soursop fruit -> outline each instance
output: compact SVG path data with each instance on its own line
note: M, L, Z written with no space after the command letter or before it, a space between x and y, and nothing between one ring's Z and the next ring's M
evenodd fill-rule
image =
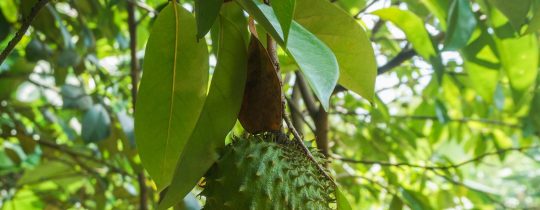
M237 137L226 147L222 156L205 175L205 185L202 193L206 198L205 210L241 210L245 209L252 210L282 210L286 209L307 210L318 210L335 209L335 188L331 180L328 180L299 147L296 143L273 134L261 134L243 138ZM311 151L319 163L326 161L318 151Z

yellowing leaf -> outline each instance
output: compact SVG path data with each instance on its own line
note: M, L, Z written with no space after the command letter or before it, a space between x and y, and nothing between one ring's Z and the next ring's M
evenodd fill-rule
M377 66L374 54L373 49L364 29L347 13L326 0L297 0L297 8L295 14L295 20L324 42L334 53L338 61L340 72L339 83L348 89L359 94L370 101L373 97L375 80L377 73Z
M408 40L413 46L417 53L423 57L427 60L436 55L436 50L434 47L430 37L424 25L424 21L416 15L410 11L402 10L396 7L389 7L372 12L374 14L385 20L390 21L402 30L406 35Z

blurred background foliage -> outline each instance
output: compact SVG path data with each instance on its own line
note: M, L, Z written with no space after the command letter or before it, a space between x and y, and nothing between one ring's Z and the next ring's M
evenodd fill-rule
M294 73L296 66L285 56L280 56L286 85L286 92L294 122L308 140L327 127L327 149L331 162L329 166L354 209L540 209L540 78L538 74L538 41L537 30L540 26L540 0L331 0L334 4L347 12L366 28L375 49L379 73L376 84L376 97L373 103L341 88L336 89L329 112L313 109L314 102L301 77ZM152 210L160 197L151 180L141 174L142 168L134 145L130 67L130 38L127 9L130 4L135 6L136 54L141 63L152 22L160 9L167 3L163 0L56 0L46 5L32 23L30 29L0 68L0 209L139 209L141 204ZM37 0L0 0L0 49L4 49ZM197 209L199 200L190 194L176 209ZM193 1L180 1L191 12Z

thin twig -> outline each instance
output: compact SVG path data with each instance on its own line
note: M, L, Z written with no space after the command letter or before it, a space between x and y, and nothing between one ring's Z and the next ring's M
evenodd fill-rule
M447 121L451 121L463 123L474 122L499 126L503 126L511 128L521 128L521 126L517 124L512 124L500 121L488 119L478 118L457 118L459 119L453 118L451 118ZM437 120L439 119L435 116L411 115L413 116L391 116L395 118L400 118L416 120Z
M135 109L137 97L139 77L139 67L137 55L137 24L135 18L135 6L138 6L138 1L129 1L127 5L128 17L128 23L130 39L130 44L131 68L130 72L131 80L131 89L132 105L134 111ZM139 195L139 210L148 210L146 178L143 170L137 172L137 179L139 186L140 190Z
M392 190L391 189L390 187L383 184L373 179L365 177L366 176L356 175L348 175L348 174L344 176L338 176L337 179L350 178L356 178L363 179L373 184L378 185L381 189L385 190L390 194L394 196L398 196L397 193ZM360 182L359 184L361 184Z
M377 69L377 74L380 75L387 72L400 65L404 62L410 59L416 55L417 55L416 51L415 51L412 49L405 49L400 52L393 58L387 63Z
M315 100L316 102L316 100L313 95L305 80L299 71L296 71L295 73L302 98L303 98L305 106L309 113L312 118L315 119L318 112L319 107L317 107Z
M135 108L139 77L138 63L137 54L137 31L136 27L137 27L135 19L134 3L128 2L127 6L128 16L128 23L130 39L130 53L131 63L130 61L131 69L130 68L131 83L132 87L131 88L132 102L133 108Z
M329 180L337 187L337 185L334 180L326 171L316 160L309 150L304 144L302 141L302 137L300 136L295 128L292 123L290 119L287 115L286 112L283 112L283 117L287 125L287 126L292 133L294 137L294 139L303 151L308 158L315 164L320 173L324 176Z
M473 122L492 125L497 126L502 126L515 129L521 129L521 126L518 124L513 124L501 121L489 119L479 118L451 118L447 119L448 122L469 123ZM416 115L409 115L411 116L403 115L395 115L389 117L392 118L404 119L417 120L432 120L437 121L438 117L434 116ZM335 111L330 113L330 114L347 115L369 116L369 114L361 114L354 112L350 112Z
M7 57L12 51L15 47L20 41L28 29L30 25L39 12L49 1L50 0L38 0L34 6L32 8L29 15L24 19L20 29L16 32L15 36L10 40L7 46L2 52L0 55L0 66L4 62Z
M126 0L129 4L133 4L138 7L146 11L155 15L157 15L159 12L155 10L155 9L143 2L142 2L135 0Z
M532 149L540 148L540 146L530 146L526 147L514 147L503 149L498 150L482 154L471 159L455 164L448 165L442 166L430 166L420 165L409 163L404 162L400 163L395 163L385 162L366 160L357 160L349 158L335 157L334 158L345 162L363 164L369 165L373 165L377 164L381 166L396 167L400 167L404 166L414 168L420 168L428 170L445 170L458 168L465 165L475 162L480 161L485 158L491 156L513 151L522 151Z
M73 151L68 148L47 140L38 140L37 143L42 146L59 151L68 155L73 156L81 157L91 161L94 162L101 164L109 168L110 171L113 172L120 174L124 176L131 176L130 174L123 170L117 167L110 164L103 160L87 154Z
M447 176L436 171L433 171L434 174L452 183L452 184L462 186L473 190L478 191L480 191L460 181L453 178ZM486 197L492 202L497 204L503 209L508 209L508 207L503 203L497 200L488 194L486 194Z
M315 130L313 126L309 124L309 123L305 118L303 114L298 107L297 107L292 103L291 99L287 98L286 97L287 103L292 112L296 113L300 118L308 127L314 134Z
M358 19L363 12L364 12L375 3L379 0L372 0L370 3L363 8L355 15L354 16L355 19Z

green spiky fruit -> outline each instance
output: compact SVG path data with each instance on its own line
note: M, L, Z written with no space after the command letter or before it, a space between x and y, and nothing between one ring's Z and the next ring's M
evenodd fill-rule
M253 210L272 210L295 209L323 210L335 208L335 189L333 183L325 177L317 167L297 145L288 140L282 140L271 134L252 136L246 139L238 138L226 147L221 159L207 172L204 190L201 194L206 197L206 203L203 209L210 210L242 210L246 209ZM324 159L320 153L312 151L318 162L322 163Z

